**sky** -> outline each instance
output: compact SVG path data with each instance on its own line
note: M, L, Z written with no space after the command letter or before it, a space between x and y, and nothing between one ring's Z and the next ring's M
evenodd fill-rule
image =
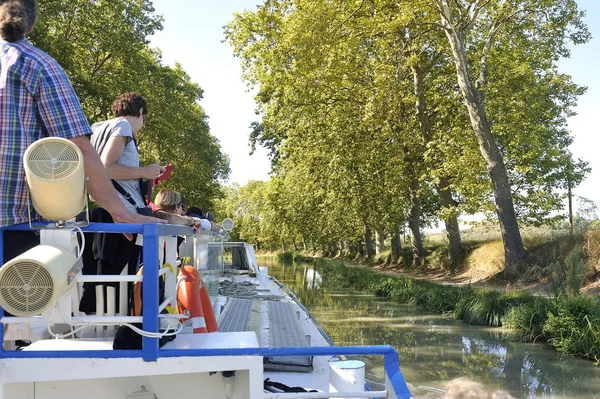
M164 18L162 31L156 33L151 39L151 46L162 50L164 64L171 65L178 61L190 76L205 91L201 105L208 115L211 133L220 140L222 151L229 155L231 171L229 183L236 182L244 186L249 180L265 180L269 178L270 162L265 149L259 148L251 157L248 141L250 132L249 125L258 118L254 111L256 107L251 94L242 79L239 59L235 58L229 45L224 42L223 26L233 18L233 13L255 8L260 0L153 0L156 12ZM600 0L577 0L579 7L587 12L585 21L593 37L588 43L574 47L570 58L559 61L559 70L572 76L575 83L588 87L587 92L581 97L575 110L577 115L569 119L569 127L575 139L571 149L575 157L588 161L592 171L581 185L575 190L575 194L595 201L600 204L600 139L597 133L600 122L595 111L600 108Z

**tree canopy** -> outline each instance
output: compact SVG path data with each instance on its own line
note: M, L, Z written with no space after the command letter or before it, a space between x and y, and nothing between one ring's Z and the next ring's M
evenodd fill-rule
M222 183L229 175L229 159L221 150L218 140L210 134L208 118L200 104L203 91L178 64L173 67L163 65L160 50L149 48L149 36L162 28L162 17L156 14L150 0L109 0L87 1L66 0L39 2L39 21L30 37L32 43L49 53L61 64L69 76L91 123L111 117L110 105L116 96L124 92L133 91L139 92L147 100L149 111L144 128L138 134L139 147L142 164L157 162L174 164L173 176L163 186L182 192L188 204L208 209L216 198L222 195Z
M569 55L567 46L585 42L590 37L574 0L465 1L449 2L442 0L397 1L379 0L344 1L266 0L254 10L236 14L225 28L226 37L241 62L246 82L257 89L255 100L260 119L251 125L250 145L262 144L271 151L274 177L264 188L282 205L274 206L272 219L286 228L280 231L282 239L310 241L330 246L345 242L360 244L370 241L370 234L394 236L406 225L410 226L416 257L419 251L420 228L436 218L445 219L447 230L456 225L454 234L448 237L460 248L456 217L463 214L485 213L501 223L509 273L518 270L523 248L517 224L546 224L562 212L567 179L578 184L586 173L586 162L574 159L568 148L573 139L565 124L584 89L558 70L556 60ZM244 187L234 189L238 201L244 202Z

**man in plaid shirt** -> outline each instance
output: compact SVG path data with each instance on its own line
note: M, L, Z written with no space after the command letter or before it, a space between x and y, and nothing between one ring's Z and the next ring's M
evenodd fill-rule
M163 222L157 219L141 216L126 209L114 190L99 156L91 145L88 137L92 132L73 88L63 69L52 57L29 43L24 36L31 32L37 20L36 0L0 0L0 227L28 221L26 183L22 157L27 147L40 138L51 136L69 139L79 147L83 154L85 171L88 178L87 187L89 192L113 217L115 221L127 223ZM31 232L6 232L4 262L39 242Z

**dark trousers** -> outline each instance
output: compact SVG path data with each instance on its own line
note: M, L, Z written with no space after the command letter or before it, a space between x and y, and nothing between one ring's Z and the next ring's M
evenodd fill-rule
M130 242L123 234L115 233L85 233L86 244L83 257L82 275L119 275L128 264L127 274L134 275L140 262L141 247L135 245L135 238ZM119 283L84 283L84 289L79 310L88 314L96 312L96 285L103 285L105 300L104 304L106 312L106 287L114 287L116 292L116 303L119 304ZM107 211L101 208L92 209L90 216L90 222L113 223L113 219ZM133 285L128 283L128 293Z
M3 263L4 263L20 255L30 249L36 246L40 243L40 238L38 233L34 231L4 231L4 258Z

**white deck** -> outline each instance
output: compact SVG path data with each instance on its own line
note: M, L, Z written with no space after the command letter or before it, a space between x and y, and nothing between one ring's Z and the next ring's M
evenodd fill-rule
M333 356L314 356L312 371L263 371L263 357L258 355L227 355L226 350L217 356L205 356L198 353L199 349L269 348L271 344L270 335L273 334L269 320L269 307L266 301L255 300L249 331L227 333L189 334L179 333L176 339L166 344L161 350L178 350L178 356L170 357L167 351L155 361L144 361L142 357L126 358L93 358L85 355L85 351L94 351L96 357L99 351L112 351L113 339L111 329L98 333L106 337L66 339L37 339L19 355L44 352L44 358L6 357L0 359L0 399L90 399L99 398L151 399L155 396L137 396L143 386L159 399L210 398L249 399L262 399L266 397L287 397L263 392L263 383L265 378L291 386L298 386L330 393L330 368L328 363ZM262 269L255 277L247 274L228 274L227 278L240 282L250 282L257 286L257 295L289 303L293 318L297 315L302 334L309 336L310 347L328 347L329 343L301 306L296 303L274 282L267 277L267 269ZM204 267L200 262L209 260L209 254L198 247L194 254L197 260L196 267L205 275L205 281L218 279L220 268ZM174 298L176 279L172 271L166 271L166 297ZM167 260L174 264L175 251L168 249L177 241L172 237L168 237L157 246L162 249L162 242L167 242ZM218 316L227 298L219 294L214 300L213 306ZM235 371L235 378L226 378L220 372ZM124 316L114 315L96 315L93 319L108 316L112 320ZM186 356L185 350L190 350L195 355ZM17 328L24 321L13 321ZM40 319L30 322L40 325ZM275 318L280 323L286 318ZM286 328L291 324L299 324L284 322ZM299 352L292 349L292 356ZM397 397L390 393L389 398ZM356 397L351 394L343 397Z
M223 378L218 374L210 376L210 372L236 370L235 384L238 392L233 398L255 398L264 397L262 386L262 356L207 356L205 357L183 357L161 358L156 362L145 362L140 358L98 359L80 358L3 359L0 374L0 383L4 390L0 395L2 399L22 399L119 398L124 398L126 393L136 392L143 385L161 398L197 398L199 392L210 387L216 392L223 392ZM240 333L183 334L165 345L164 349L217 348L251 348L259 346L255 336L252 332ZM68 350L89 350L112 349L112 341L102 340L65 340L41 340L26 348L30 351L43 350L63 351ZM40 361L44 366L40 368Z

